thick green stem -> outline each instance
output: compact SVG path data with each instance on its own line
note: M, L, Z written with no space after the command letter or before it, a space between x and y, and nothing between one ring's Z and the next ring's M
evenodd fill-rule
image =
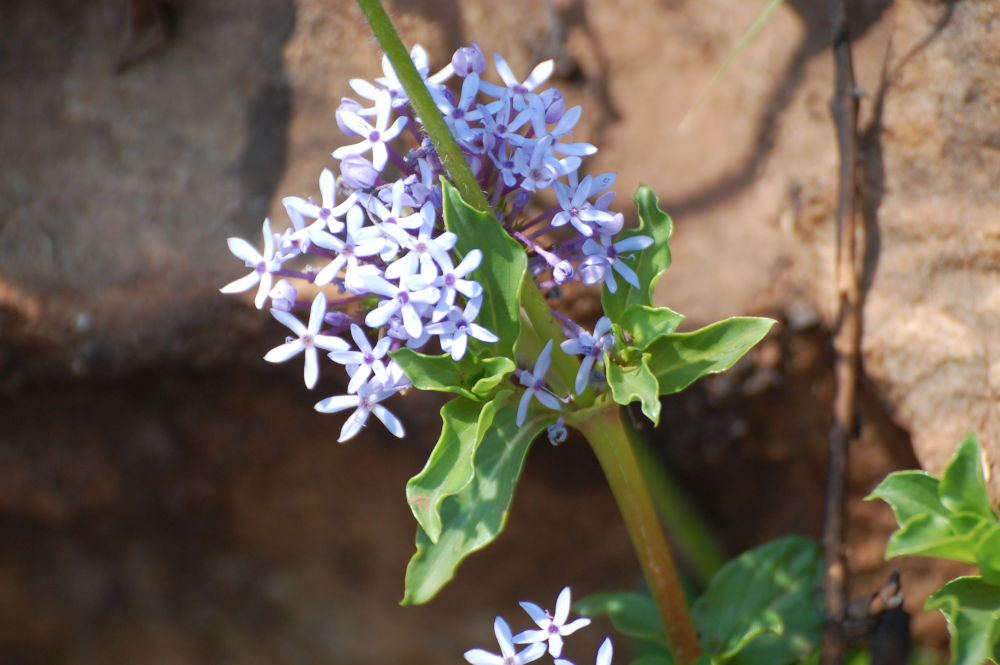
M436 106L422 78L416 69L407 51L379 0L357 0L378 42L391 63L412 107L423 125L423 129L431 140L454 185L466 202L473 207L483 212L493 212L478 182L469 168L464 156Z
M700 655L700 649L693 623L672 557L641 471L630 442L629 432L622 421L619 408L613 407L590 417L579 419L567 418L568 423L584 434L598 458L623 517L646 578L663 620L666 633L678 662L682 665L694 663Z

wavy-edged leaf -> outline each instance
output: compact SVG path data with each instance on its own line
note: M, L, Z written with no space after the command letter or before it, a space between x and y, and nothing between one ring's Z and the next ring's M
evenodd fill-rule
M926 513L947 518L948 512L941 504L939 496L939 480L927 472L918 470L904 470L889 474L864 500L880 499L889 504L899 524L903 524L916 516Z
M926 610L940 609L947 621L951 638L950 650L951 654L950 665L981 665L989 660L1000 664L1000 587L991 584L980 577L960 577L948 583L929 597L925 605Z
M426 355L405 347L389 353L402 368L417 389L454 393L472 400L482 400L487 397L517 368L511 359L504 357L480 358L467 352L460 361L456 362L448 354L440 355Z
M408 481L406 488L407 501L418 523L431 541L436 543L440 537L442 525L439 513L441 503L446 497L456 494L472 481L474 472L473 460L476 449L493 420L496 410L496 402L483 403L457 396L441 408L442 428L440 437L422 470Z
M652 305L652 291L661 274L669 268L671 261L669 242L673 228L672 219L659 208L657 198L650 188L642 184L634 195L639 221L638 227L624 230L616 238L616 242L639 235L651 236L654 241L652 245L637 253L633 261L626 260L638 276L639 288L634 287L619 278L617 292L611 293L605 285L602 294L602 305L605 313L614 322L620 322L626 309L633 304Z
M645 348L649 355L648 367L658 380L660 394L664 395L679 392L703 376L724 371L730 367L765 336L775 322L770 319L755 317L733 317L715 323L693 332L673 333L659 337Z
M419 604L429 601L454 575L457 567L467 556L491 543L502 531L505 525L514 490L530 445L537 435L556 420L556 413L535 413L519 430L515 424L517 401L506 391L497 397L498 409L474 456L474 478L459 492L444 499L440 505L441 533L436 543L432 542L424 530L418 527L416 539L417 550L407 566L403 604Z
M660 413L659 388L656 376L647 368L648 354L643 354L637 365L623 367L606 358L605 369L608 384L611 389L612 397L617 404L626 405L634 401L640 401L644 415L657 426Z
M630 338L629 343L634 346L643 349L654 340L663 335L673 333L685 317L677 312L665 307L652 307L647 305L633 304L626 309L620 322L621 328L628 333Z
M503 228L494 216L476 210L463 201L457 191L446 180L442 179L443 215L446 228L458 235L456 250L463 254L473 249L480 249L483 253L482 263L471 276L483 286L483 302L477 321L499 337L499 342L489 345L490 355L514 358L514 348L520 332L518 293L527 265L527 257L524 250ZM476 340L470 340L470 349L475 349L484 344Z
M822 553L816 543L801 536L789 536L768 543L745 553L724 566L691 610L701 636L705 651L713 655L712 662L746 665L762 663L781 665L802 660L816 647L822 635L823 617L819 611L818 593L822 577Z

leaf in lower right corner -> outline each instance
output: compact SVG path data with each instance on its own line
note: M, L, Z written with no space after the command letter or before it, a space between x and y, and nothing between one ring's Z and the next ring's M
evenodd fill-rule
M784 665L800 662L814 650L821 638L823 623L818 595L822 574L822 554L815 541L799 536L789 536L768 543L745 553L722 568L693 607L693 616L702 638L703 646L714 662L735 665Z
M1000 587L989 583L980 577L961 577L948 583L929 597L925 606L925 610L940 609L946 618L951 636L951 654L950 665L981 665L989 660L1000 664Z

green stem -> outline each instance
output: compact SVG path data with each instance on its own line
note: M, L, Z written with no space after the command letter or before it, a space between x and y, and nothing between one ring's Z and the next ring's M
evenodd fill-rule
M567 423L582 432L590 444L601 465L623 517L647 581L664 623L665 630L677 660L682 665L689 665L697 660L701 652L693 623L672 557L654 507L643 475L631 445L629 432L622 421L619 408L614 407L587 418L579 419L568 417Z
M424 82L379 0L357 0L376 38L391 64L417 116L423 125L423 129L431 140L444 166L462 197L469 205L483 212L494 212L469 167L464 156L436 106Z

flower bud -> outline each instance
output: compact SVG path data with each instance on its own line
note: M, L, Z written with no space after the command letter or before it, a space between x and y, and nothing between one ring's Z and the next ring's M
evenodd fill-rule
M369 160L357 155L350 155L341 160L340 167L341 177L344 183L353 190L368 190L374 187L379 178L379 172Z
M452 58L452 66L455 72L459 77L464 78L473 72L480 75L485 71L486 65L486 60L483 52L480 46L475 42L471 42L470 46L459 48L454 54Z

